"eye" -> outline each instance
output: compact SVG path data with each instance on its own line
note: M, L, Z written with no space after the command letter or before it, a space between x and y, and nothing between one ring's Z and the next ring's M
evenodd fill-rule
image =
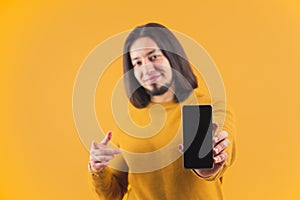
M137 61L134 65L134 67L137 66L141 66L142 64L142 62L141 61Z
M159 56L160 55L153 55L151 56L150 56L149 60L152 61L156 60Z

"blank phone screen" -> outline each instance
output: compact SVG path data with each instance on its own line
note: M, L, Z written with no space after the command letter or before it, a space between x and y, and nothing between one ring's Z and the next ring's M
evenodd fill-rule
M184 164L184 168L191 169L209 169L213 168L213 155L212 148L213 150L212 138L213 134L212 125L212 107L209 105L184 105L182 111L183 138L184 152L183 156Z

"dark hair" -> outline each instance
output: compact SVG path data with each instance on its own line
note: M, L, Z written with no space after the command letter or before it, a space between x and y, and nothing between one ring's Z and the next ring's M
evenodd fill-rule
M129 77L124 79L124 82L127 95L133 105L138 108L144 108L149 104L150 100L150 96L142 86L138 82L134 75L133 71L133 67L130 56L130 49L132 45L138 38L147 37L151 38L158 46L161 50L164 55L168 60L172 68L181 74L183 76L178 76L177 73L173 73L175 84L175 89L176 95L174 95L174 101L181 102L185 100L190 94L194 89L198 87L197 79L193 72L189 63L186 55L183 48L178 40L173 33L164 26L160 24L154 23L149 23L144 25L136 27L129 35L126 40L123 50L123 73ZM134 87L138 85L140 87Z

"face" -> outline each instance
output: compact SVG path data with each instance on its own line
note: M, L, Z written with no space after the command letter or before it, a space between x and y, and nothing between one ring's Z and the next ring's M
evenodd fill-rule
M167 58L163 54L155 42L151 39L147 37L143 37L136 40L132 45L130 49L130 56L134 71L135 77L142 86L147 90L150 95L157 96L163 94L167 91L170 86L172 82L172 69L170 64Z

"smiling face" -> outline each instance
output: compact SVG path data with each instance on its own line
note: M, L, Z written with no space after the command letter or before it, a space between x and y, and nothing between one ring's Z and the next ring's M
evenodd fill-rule
M155 42L151 39L147 37L143 37L136 40L132 45L130 49L130 56L134 71L135 77L142 86L147 90L150 95L154 96L158 96L163 94L169 90L167 89L171 86L172 80L172 69L170 64L168 60L164 55Z

